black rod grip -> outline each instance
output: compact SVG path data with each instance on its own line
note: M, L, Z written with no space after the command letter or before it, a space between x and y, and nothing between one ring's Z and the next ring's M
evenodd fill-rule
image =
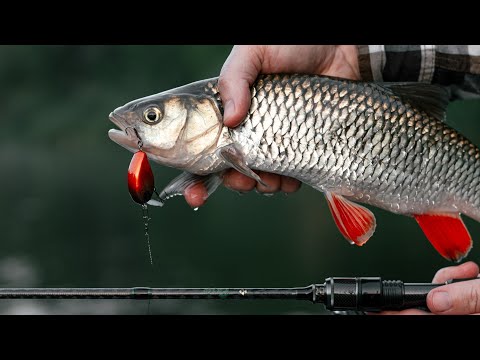
M401 306L397 308L389 308L393 310L397 310L412 308L422 308L428 310L426 299L429 292L435 288L446 284L434 284L412 283L404 283L404 298L403 302Z
M326 279L325 285L325 304L327 309L332 310L380 311L385 310L399 310L411 308L426 308L426 298L429 292L433 289L444 284L431 284L427 283L423 284L418 283L406 284L398 280L383 280L379 277L361 277L349 278L334 277Z

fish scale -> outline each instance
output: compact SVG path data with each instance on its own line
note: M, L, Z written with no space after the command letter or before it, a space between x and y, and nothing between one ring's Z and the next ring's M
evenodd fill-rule
M480 207L480 178L467 175L472 172L480 172L479 150L465 138L447 125L408 103L403 103L399 97L382 92L376 85L322 77L295 75L263 75L254 86L252 108L242 125L230 131L233 140L242 148L242 144L249 143L249 152L245 151L248 166L255 169L294 177L322 191L328 191L330 185L345 189L351 197L381 208L400 213L409 213L414 209L419 212L432 201L440 205L456 195L468 209L462 209L476 218L480 217L478 210L472 215L472 210ZM309 131L308 121L314 124L314 133ZM383 180L381 186L376 186L374 181L379 178ZM435 182L444 184L438 188L432 186ZM365 202L366 194L371 200ZM417 193L419 186L424 191Z

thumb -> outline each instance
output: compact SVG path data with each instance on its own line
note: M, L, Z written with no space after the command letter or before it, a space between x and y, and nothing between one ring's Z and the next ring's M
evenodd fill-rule
M224 122L228 127L234 127L240 124L246 116L251 103L250 88L260 72L262 66L263 50L261 46L234 46L229 56L225 62L220 73L218 85L224 108Z
M430 291L427 297L427 305L432 312L437 314L454 315L463 315L480 313L480 279L476 280L473 280L445 285Z

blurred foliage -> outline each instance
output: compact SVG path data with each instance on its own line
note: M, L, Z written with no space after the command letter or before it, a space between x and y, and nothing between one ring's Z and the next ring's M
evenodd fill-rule
M260 287L301 286L323 281L328 276L373 276L417 282L430 281L438 268L450 265L430 245L413 219L374 209L378 225L374 237L363 247L350 246L337 231L322 195L305 185L294 195L261 196L253 192L242 196L222 188L213 195L206 206L194 213L181 197L172 200L163 208L150 208L150 229L154 266L150 265L139 205L131 201L126 185L126 173L131 154L108 139L107 131L114 126L108 120L108 112L128 101L201 79L217 76L232 46L0 46L0 115L2 127L0 134L0 165L2 170L0 200L2 239L0 243L0 286L77 287L111 287L146 286L169 287ZM324 306L290 301L151 301L149 314L265 314L324 313ZM124 301L1 301L0 313L71 313L146 314L147 302ZM452 125L480 145L480 102L471 101L450 104L448 116ZM167 184L179 171L153 164L157 187ZM467 217L465 221L476 241L480 236L480 225ZM480 248L475 245L468 259L479 261Z

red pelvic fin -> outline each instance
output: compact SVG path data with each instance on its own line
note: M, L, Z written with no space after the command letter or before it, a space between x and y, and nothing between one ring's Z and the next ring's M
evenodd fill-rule
M371 211L364 207L346 199L342 196L327 192L326 195L329 207L335 222L339 230L346 239L351 243L360 246L366 243L375 231L376 223L375 217Z
M433 213L429 214L413 215L422 229L424 233L435 249L444 257L449 260L460 262L468 253L472 246L472 240L468 231L461 218L459 213Z

